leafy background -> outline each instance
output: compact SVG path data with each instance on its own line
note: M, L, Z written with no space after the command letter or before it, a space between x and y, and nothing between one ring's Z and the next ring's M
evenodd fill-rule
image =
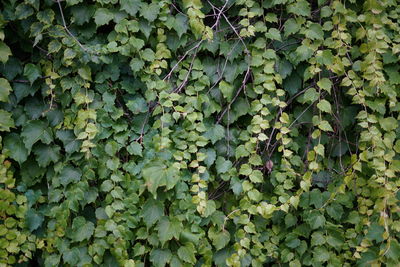
M396 0L334 0L210 1L192 0L175 1L107 0L3 0L0 5L0 129L1 133L0 178L0 266L291 266L398 266L400 251L399 191L400 149L398 118L400 30L398 22L400 7Z

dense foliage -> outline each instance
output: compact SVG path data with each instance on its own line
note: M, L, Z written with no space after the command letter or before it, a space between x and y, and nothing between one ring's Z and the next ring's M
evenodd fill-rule
M399 95L400 5L396 0L228 0L153 0L3 0L0 4L0 266L35 264L41 266L291 266L397 266L400 259L399 179L400 161Z

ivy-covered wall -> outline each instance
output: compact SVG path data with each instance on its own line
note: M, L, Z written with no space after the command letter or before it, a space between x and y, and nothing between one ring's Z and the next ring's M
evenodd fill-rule
M399 266L400 132L399 124L400 66L400 2L395 0L155 0L1 0L0 8L0 266L173 266L339 266Z

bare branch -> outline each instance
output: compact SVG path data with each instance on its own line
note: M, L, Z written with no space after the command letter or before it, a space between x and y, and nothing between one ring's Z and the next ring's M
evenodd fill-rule
M65 30L77 43L82 49L83 50L86 52L87 52L87 50L79 41L70 31L67 26L66 23L63 12L60 0L57 0L57 1L59 8L63 24Z

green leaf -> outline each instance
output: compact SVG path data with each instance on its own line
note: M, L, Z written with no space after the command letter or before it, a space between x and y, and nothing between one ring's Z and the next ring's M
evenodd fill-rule
M170 262L172 255L171 251L168 249L155 249L151 251L150 256L150 260L153 264L153 266L158 267L162 267L166 266L166 264Z
M212 144L214 144L219 140L223 139L225 136L225 128L222 126L218 124L216 124L216 125L210 128L204 135L207 139L211 140Z
M163 186L167 186L167 189L174 187L179 178L178 173L176 168L172 166L168 167L163 163L159 161L155 161L148 164L143 168L142 173L144 179L147 187L150 192L155 196L158 187Z
M216 167L217 171L218 174L225 173L232 167L232 162L228 160L226 160L222 157L219 156L217 159L216 163Z
M181 222L174 218L173 217L170 221L167 217L163 217L158 223L157 227L158 233L159 238L162 245L166 244L164 243L174 238L179 239L179 236L183 226Z
M252 182L255 183L262 183L264 180L263 173L259 170L253 170L249 177Z
M72 223L72 230L70 235L72 240L76 242L80 242L84 240L89 240L91 236L92 236L95 228L93 223L91 222L86 221L85 217L80 216L75 218L74 219Z
M317 262L327 262L329 260L330 256L329 251L324 247L316 247L313 252L314 258Z
M322 111L327 113L331 113L332 111L331 104L326 100L324 99L320 101L317 105L318 108Z
M370 240L379 242L383 241L383 239L384 227L380 225L377 223L372 223L369 228L368 231L368 232L365 237Z
M26 4L22 3L18 5L15 10L15 16L20 20L21 20L25 19L34 14L34 11L32 7Z
M89 66L85 66L83 67L78 69L78 73L82 78L86 80L91 81L91 70Z
M28 63L24 68L24 75L27 77L31 84L33 84L34 81L41 77L41 69L37 66L31 63Z
M325 221L326 221L324 216L317 211L314 211L307 215L306 220L309 225L310 225L312 229L315 229L323 227L325 225Z
M142 4L143 3L139 0L120 0L121 7L121 11L122 10L126 11L129 15L134 16L135 16L138 11L140 8Z
M285 91L288 91L291 96L295 95L298 92L302 85L302 81L299 75L295 72L292 72L283 82L283 89L284 87Z
M155 53L149 48L147 48L141 52L141 57L145 60L151 62L153 62L155 58Z
M210 167L214 162L216 158L216 153L214 149L209 148L209 149L206 150L206 157L204 161L207 166Z
M336 221L340 221L344 212L343 209L343 208L340 204L336 203L331 203L326 209L327 212L329 216L336 220Z
M8 59L12 54L10 49L4 42L0 41L0 62L5 63L9 60Z
M10 151L10 157L15 160L20 164L21 164L26 161L29 153L24 144L21 138L18 134L14 133L12 133L7 135L4 139L4 148Z
M320 129L324 131L333 131L333 129L329 123L329 122L324 120L322 121L318 124L319 129Z
M311 246L320 246L324 244L325 244L326 241L324 236L322 232L314 232L311 236Z
M189 27L188 25L188 21L187 17L182 14L178 13L175 18L174 20L173 29L177 32L179 39L185 33L186 33Z
M291 18L287 20L286 21L284 24L284 29L285 27L284 34L286 37L292 34L297 33L300 29L300 24L296 22L296 20L292 18Z
M28 228L30 232L32 232L37 229L41 226L44 220L44 217L33 209L29 209L26 213L25 217L25 221Z
M312 103L317 100L318 100L320 94L317 92L315 88L309 88L304 94L304 100L307 102Z
M195 248L193 244L192 243L188 243L184 246L181 246L178 250L178 255L180 259L184 261L189 263L194 264L196 263L195 252Z
M143 68L144 64L145 63L141 60L137 58L132 58L131 62L130 60L130 65L131 69L133 72L134 73L138 72Z
M0 110L0 133L1 131L5 131L9 132L10 130L10 128L14 128L15 126L14 121L12 117L12 114L8 112L1 109Z
M30 151L34 143L35 144L39 140L46 144L50 144L52 142L53 138L50 128L48 128L47 124L43 121L37 120L36 120L28 122L26 125L23 126L22 130L21 135L24 141L26 148Z
M311 15L311 9L310 5L307 1L303 0L299 0L294 3L289 5L287 8L288 12L291 13L301 16L303 16L307 17Z
M305 36L306 34L306 37L312 40L323 40L324 38L324 33L321 25L316 23L312 23L306 31Z
M126 105L130 111L134 114L137 114L146 112L148 109L147 104L144 98L140 97L137 97L133 100L129 100L126 104Z
M60 130L56 132L56 137L62 141L64 146L64 148L66 153L70 154L79 150L81 141L77 140L73 132L68 130Z
M277 64L279 74L281 75L282 79L284 79L289 76L292 72L293 68L292 64L289 61L285 60L280 60Z
M49 165L51 161L52 162L57 163L60 158L60 152L59 154L60 148L57 146L51 146L42 144L38 144L33 150L33 152L36 156L36 160L38 163L40 167L45 167Z
M224 81L221 81L219 84L219 88L222 94L227 100L229 103L232 99L234 91L234 87L230 84Z
M143 219L147 227L148 228L149 228L154 224L162 217L164 216L164 211L162 203L156 200L152 199L148 199L144 205L143 207L142 214Z
M137 51L141 49L145 46L145 42L141 39L139 38L131 37L129 40L129 44L133 46L131 47L134 47Z
M329 92L330 93L331 93L332 83L328 78L323 78L317 82L317 84L320 88Z
M270 28L266 34L265 35L266 38L279 41L282 41L281 34L281 33L278 29L274 28Z
M64 187L71 183L75 182L75 183L79 181L82 175L82 172L80 171L81 170L70 165L66 165L61 171L59 175L60 182Z
M144 3L143 1L142 5L141 10L140 12L142 16L150 22L153 22L157 17L159 13L160 9L159 3L158 2L154 2L150 4Z
M142 146L137 142L132 142L127 148L128 153L132 155L142 156Z
M397 129L398 125L398 121L395 118L391 117L386 117L388 118L383 118L379 120L379 123L383 130L387 131L388 132Z
M49 53L54 53L58 52L61 48L62 46L60 42L56 40L52 40L48 45L48 49Z
M112 13L110 10L111 9L103 8L98 8L95 13L94 16L95 22L97 26L102 26L108 24L114 17L113 11Z
M228 244L230 240L230 236L229 232L225 231L218 233L212 237L212 242L216 249L219 250L223 248Z
M10 83L5 79L4 78L0 78L0 101L4 102L8 102L8 97L10 93L12 90Z

